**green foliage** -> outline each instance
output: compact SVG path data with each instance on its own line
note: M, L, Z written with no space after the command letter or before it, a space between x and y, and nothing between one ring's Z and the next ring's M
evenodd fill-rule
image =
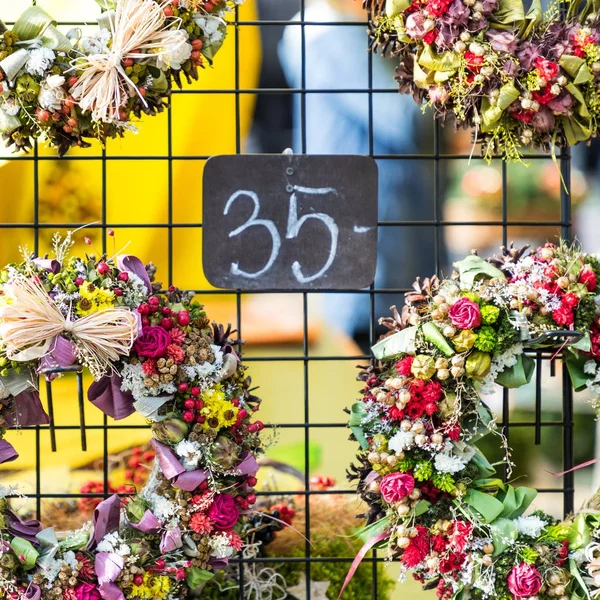
M534 564L539 556L539 555L533 548L529 547L522 547L520 550L520 557L521 561L527 563Z
M442 491L449 493L453 492L456 488L454 479L451 474L447 473L437 473L432 477L432 481L435 487L436 487Z
M495 323L498 319L500 315L500 309L493 305L484 305L481 309L481 313L482 321L484 325L491 325Z
M497 345L497 341L498 337L495 330L491 326L484 325L480 329L476 339L474 343L475 348L481 351L486 352L493 352Z
M433 474L433 467L430 461L421 461L415 466L413 474L415 480L420 481L426 481L430 479Z

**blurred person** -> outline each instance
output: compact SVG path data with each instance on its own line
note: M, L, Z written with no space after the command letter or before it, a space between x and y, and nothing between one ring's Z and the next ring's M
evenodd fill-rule
M369 131L369 57L365 15L360 0L306 0L304 23L325 23L303 26L292 22L287 26L279 48L279 55L290 88L302 88L304 83L307 90L332 89L365 90L364 93L323 93L313 92L305 94L306 110L304 124L300 93L294 97L294 151L312 154L370 154ZM375 281L377 288L409 288L416 276L430 276L438 266L445 267L444 251L440 246L440 263L436 265L434 245L434 227L412 226L384 226L379 228L378 267ZM432 220L434 215L432 192L431 161L416 161L381 159L379 163L379 218L382 222ZM419 153L419 141L425 139L431 144L431 133L420 132L414 119L421 112L411 97L392 92L373 93L373 154L378 155L402 155ZM332 294L324 296L326 318L339 324L365 348L369 345L370 303L367 294ZM372 89L394 90L394 63L375 55L372 59ZM376 294L375 318L389 314L390 304L403 304L402 294ZM305 65L302 64L302 29L305 33ZM422 119L421 124L431 125L431 119ZM351 22L347 24L331 24L337 22Z

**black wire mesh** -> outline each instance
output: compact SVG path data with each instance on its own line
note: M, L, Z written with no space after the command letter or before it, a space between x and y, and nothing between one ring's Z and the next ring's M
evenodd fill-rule
M377 141L373 126L376 101L380 95L398 93L391 78L389 88L375 88L373 84L373 61L382 59L369 55L367 82L364 88L307 88L307 27L347 27L364 26L366 21L310 21L306 19L307 0L298 0L299 19L291 22L280 20L239 20L237 10L228 42L235 47L234 89L174 90L174 96L208 94L234 98L234 114L227 117L235 120L235 153L243 152L240 99L244 95L299 97L300 150L305 153L310 145L307 123L307 96L314 94L358 94L367 97L368 113L368 153L380 163L390 160L427 163L432 170L430 201L432 208L431 218L416 220L380 220L378 228L395 228L399 237L408 229L433 230L432 240L436 271L444 266L443 243L445 228L467 226L498 229L501 233L500 241L506 245L511 239L511 227L553 228L566 240L572 237L571 198L569 194L571 157L567 148L559 157L560 169L565 185L561 191L560 218L554 221L534 222L510 219L508 204L509 165L502 164L502 211L500 220L470 220L468 214L460 220L444 220L442 207L445 193L444 170L451 161L470 159L468 155L453 153L447 150L439 123L434 124L431 151L396 154L376 153ZM185 228L202 229L202 222L177 222L174 217L174 162L179 161L205 161L208 155L173 155L174 113L178 108L170 107L167 117L167 154L130 155L84 154L64 157L64 161L101 161L101 221L88 227L101 235L102 250L106 250L109 229L132 229L165 230L168 257L166 283L173 283L174 265L185 258L175 252L174 235ZM523 428L531 431L531 444L540 444L542 431L549 429L562 437L562 463L565 471L573 467L573 395L565 366L552 353L536 352L534 421L510 421L512 392L504 389L499 423L510 442L512 430ZM280 28L284 26L299 27L301 32L301 85L297 88L242 88L240 82L240 55L245 51L239 37L242 28ZM275 353L271 356L251 356L244 359L249 363L266 362L275 369L280 362L294 361L302 366L303 405L301 422L273 423L280 430L303 430L304 454L304 491L292 493L303 498L306 521L304 534L308 540L311 536L310 496L320 494L354 494L350 488L322 491L310 490L311 435L316 429L338 430L345 427L344 414L331 414L329 422L315 422L311 414L310 390L311 365L321 361L367 362L369 356L360 352L336 355L316 355L311 352L309 329L309 296L322 293L297 290L302 302L302 353L294 356ZM121 223L108 219L108 167L111 161L139 161L142 169L149 169L156 161L167 164L168 193L165 199L167 219L159 223ZM84 376L77 372L76 383L79 411L70 424L54 424L55 398L52 392L52 383L46 383L50 425L33 427L35 448L35 486L36 513L40 516L42 499L61 498L102 497L109 493L73 494L45 493L42 482L41 437L49 435L52 452L57 449L57 431L79 430L82 450L88 448L87 433L100 430L102 435L103 473L104 489L109 490L109 432L122 435L145 426L122 425L106 419L99 425L85 424ZM10 157L10 161L27 161L33 164L33 218L32 222L0 223L0 229L33 232L34 252L39 250L41 231L74 228L86 223L43 222L40 217L40 164L56 157L39 154L37 144L32 155ZM562 419L543 419L542 365L549 361L551 376L562 380ZM374 343L380 332L377 325L377 301L394 297L406 291L405 287L382 288L372 284L369 289L351 291L368 303L370 316L369 343ZM257 558L262 563L279 564L289 562L305 564L306 598L311 598L311 568L314 563L335 562L351 563L351 557L324 558L312 556L310 542L305 543L305 558ZM236 300L236 325L241 339L244 333L242 299L252 294L270 294L266 291L197 289L201 298L216 295L234 295ZM569 513L574 507L574 475L569 472L557 487L540 489L540 493L562 495L562 512ZM378 598L377 562L385 559L378 555L365 561L373 564L372 587L363 597ZM253 562L239 559L239 598L244 598L244 563ZM531 155L528 160L550 160L547 155ZM262 492L263 496L286 494L285 489L274 492ZM60 25L79 26L85 22L64 22ZM409 202L417 199L403 198L396 201ZM348 406L355 400L350 397L345 400ZM398 255L398 262L402 266L404 258ZM474 155L473 164L482 159ZM368 45L365 29L364 48Z

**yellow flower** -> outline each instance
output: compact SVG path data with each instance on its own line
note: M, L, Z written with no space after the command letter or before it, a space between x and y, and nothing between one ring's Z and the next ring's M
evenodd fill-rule
M91 314L114 307L115 301L115 296L112 291L97 287L90 283L86 283L80 287L79 291L81 298L77 305L77 314L82 317Z
M207 418L202 426L204 430L212 429L219 430L231 426L236 422L239 409L232 404L227 398L220 385L218 385L213 388L206 390L202 395L204 406L201 410L201 414Z
M171 588L171 582L170 578L166 576L152 575L149 573L145 573L142 584L140 585L135 585L134 584L127 598L143 600L164 600L168 595Z

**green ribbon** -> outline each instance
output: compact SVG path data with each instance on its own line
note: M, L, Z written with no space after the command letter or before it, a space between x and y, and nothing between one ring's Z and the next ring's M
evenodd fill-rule
M19 38L19 43L28 43L31 45L39 45L54 50L64 52L68 52L72 50L72 45L69 39L56 28L57 22L47 13L41 8L37 6L31 6L22 14L14 25L13 30Z
M21 564L25 570L30 570L34 568L39 554L30 542L20 537L15 537L10 544L16 555L20 557Z
M434 345L438 349L448 357L450 357L455 354L455 351L442 334L435 323L430 321L422 324L422 331L425 339Z
M360 540L366 543L374 537L380 534L389 530L389 517L384 517L365 527L360 530L356 534Z
M511 29L517 26L521 26L524 22L526 17L522 0L500 0L498 8L493 14L490 19L490 27L497 29Z
M584 59L573 55L562 55L558 62L561 67L574 79L573 83L577 85L591 81L594 77L590 72Z
M362 421L367 414L367 411L364 405L364 403L359 401L353 404L350 417L348 423L349 426L357 440L360 444L362 449L364 450L368 449L369 445L362 426Z
M404 12L411 4L411 0L386 0L385 8L385 12L386 16L390 17L394 17Z
M506 278L502 271L501 271L488 262L476 255L473 254L468 256L464 259L453 264L459 274L461 286L467 289L471 288L476 280L481 279L486 279L497 278L505 280Z
M449 72L450 74L461 66L461 57L459 53L452 51L445 52L441 54L436 53L430 44L425 46L418 59L418 63L423 67L432 71Z
M535 368L535 361L531 358L523 354L518 355L516 364L500 373L495 380L498 384L506 388L518 388L530 382Z
M417 326L411 326L381 340L372 347L372 351L375 358L382 360L400 354L415 354L415 338L418 328Z
M519 34L520 38L528 38L536 27L543 20L543 12L541 0L533 0L533 1L526 15Z
M482 131L485 132L492 130L494 126L500 119L505 111L513 102L519 98L520 93L516 88L513 80L500 88L496 104L492 106L487 97L484 97L482 103Z
M214 577L215 573L210 571L205 570L195 567L193 567L186 570L186 583L192 591L196 590L209 581Z

